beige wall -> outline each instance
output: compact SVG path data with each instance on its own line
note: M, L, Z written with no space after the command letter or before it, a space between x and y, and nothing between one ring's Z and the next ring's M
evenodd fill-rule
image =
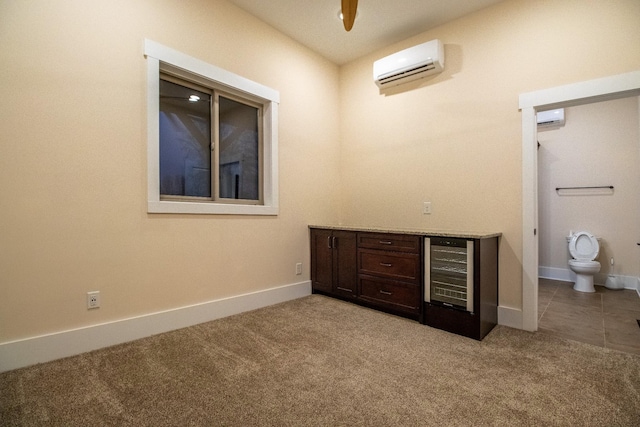
M518 109L518 94L640 69L640 29L640 3L634 0L609 2L586 1L508 1L429 31L348 64L341 69L342 146L343 200L343 222L393 226L501 231L499 300L501 305L518 309L522 307L522 217L521 118ZM385 95L380 94L371 77L372 61L401 49L436 38L443 40L446 59L445 71L436 77L405 85ZM431 201L433 213L427 216L421 212L422 201Z
M427 32L339 68L223 0L182 1L75 0L37 1L0 0L0 91L0 201L0 342L101 323L287 284L309 279L307 223L342 223L501 231L500 304L521 308L521 137L518 93L640 69L639 3L634 0L610 2L558 1L510 1ZM145 61L141 50L146 37L280 91L280 216L274 217L151 215L146 213ZM396 50L439 37L445 44L447 63L444 74L412 85L382 97L371 80L371 62ZM102 308L90 312L85 309L85 293L91 290L102 291ZM427 199L433 203L433 215L421 215L421 203ZM305 262L303 276L294 276L297 261Z
M27 337L140 315L307 280L309 276L308 223L338 221L339 145L337 101L339 68L223 0L181 1L78 0L34 1L0 0L0 94L0 201L0 343ZM147 213L146 152L145 59L142 52L145 37L280 91L281 98L279 135L280 213L277 217L160 215ZM86 310L86 291L101 290L102 308L91 311ZM303 276L295 276L295 262L304 262Z
M565 109L566 125L561 128L538 133L538 139L541 145L539 151L539 180L540 266L564 269L568 269L569 254L565 237L571 231L588 230L602 239L599 260L603 266L595 283L603 283L611 269L609 261L612 256L615 261L615 274L625 276L640 276L637 242L640 235L640 166L640 126L638 120L638 96L573 107ZM602 191L556 192L555 187L578 186L602 186L614 185L614 192Z

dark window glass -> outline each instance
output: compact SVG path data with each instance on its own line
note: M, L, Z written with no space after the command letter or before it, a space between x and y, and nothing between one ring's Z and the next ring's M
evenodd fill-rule
M233 199L260 200L259 190L260 163L259 154L260 145L258 124L259 116L259 109L255 107L221 96L219 96L219 178L219 192L221 198Z
M171 196L185 196L211 198L211 95L161 79L160 84L160 136L159 140L160 160L160 194Z

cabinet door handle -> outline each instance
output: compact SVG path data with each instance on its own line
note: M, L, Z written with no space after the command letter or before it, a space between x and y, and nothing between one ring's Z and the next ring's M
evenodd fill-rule
M383 290L381 290L378 292L384 295L392 295L392 292L390 292Z
M384 263L380 262L380 265L386 267L392 267L392 264L390 263Z
M329 236L328 239L328 248L331 249L332 249L332 236Z
M380 244L386 245L390 245L393 243L390 241L379 241Z
M333 248L337 248L337 237L333 236L335 237L332 237L332 246Z

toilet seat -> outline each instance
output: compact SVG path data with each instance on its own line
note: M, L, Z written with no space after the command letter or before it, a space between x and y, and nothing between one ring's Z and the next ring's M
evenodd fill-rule
M593 270L590 272L593 274L597 273L600 269L601 265L598 261L581 261L572 259L568 261L569 265L574 272L578 272L583 273L589 272L589 270Z
M582 261L593 261L599 255L599 244L596 238L590 233L585 231L581 231L575 233L571 238L569 245L569 250L571 255L575 260Z

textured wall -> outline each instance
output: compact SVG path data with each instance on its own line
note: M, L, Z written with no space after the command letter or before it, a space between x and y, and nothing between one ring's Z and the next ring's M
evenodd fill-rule
M0 342L120 319L298 282L309 278L308 223L338 220L339 155L338 110L339 68L223 0L184 1L4 1L0 2L1 75L0 140ZM142 50L145 37L280 91L281 97L279 131L280 214L276 217L147 214L146 153L146 65ZM92 290L101 290L102 308L87 312L84 294ZM304 262L303 276L295 276L295 262Z
M348 64L341 69L342 142L343 200L343 222L393 226L501 231L503 235L500 248L500 305L522 308L522 155L522 136L518 94L640 69L640 52L633 47L640 45L640 3L634 0L609 2L563 0L559 1L508 1L447 24ZM437 38L445 44L446 66L442 74L380 94L371 77L373 61L402 49ZM433 214L422 215L422 201L431 201Z
M500 304L521 308L521 131L518 94L639 69L640 5L637 1L508 1L427 32L339 68L223 0L179 1L71 0L27 2L0 0L1 77L0 133L0 343L140 315L292 283L309 278L308 224L344 222L349 224L502 231L500 266ZM142 50L145 37L280 91L280 213L277 217L154 215L146 214L146 144L145 61ZM445 73L382 96L370 78L373 61L396 51L435 38L444 40L447 58ZM102 309L87 312L84 294L92 289L102 291ZM422 201L433 202L433 215L421 214ZM305 263L303 276L294 276L296 261Z

